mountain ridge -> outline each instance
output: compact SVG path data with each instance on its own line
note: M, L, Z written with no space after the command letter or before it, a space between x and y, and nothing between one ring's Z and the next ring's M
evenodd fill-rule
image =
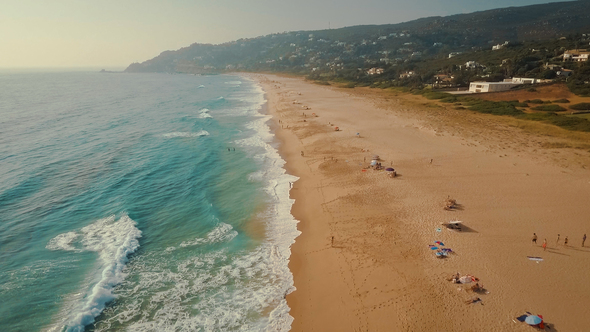
M253 38L241 39L220 44L195 44L176 50L168 50L153 58L141 63L133 63L124 71L131 72L210 73L236 70L290 72L305 74L320 69L333 63L339 67L367 68L378 64L413 60L417 58L441 57L451 52L463 52L506 41L517 42L554 39L572 34L590 32L590 0L579 0L518 7L509 7L449 16L432 16L401 23L378 25L361 25L325 30L296 31L270 34Z

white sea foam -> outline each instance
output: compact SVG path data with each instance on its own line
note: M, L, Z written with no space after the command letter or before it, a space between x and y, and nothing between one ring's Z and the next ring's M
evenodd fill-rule
M201 118L209 118L213 117L209 114L209 109L204 108L204 109L199 110L199 114L198 117Z
M298 179L285 173L284 162L272 144L274 138L267 124L269 117L256 112L256 119L248 124L248 128L255 133L251 138L241 140L235 143L257 154L255 159L260 165L261 171L250 176L257 181L261 181L273 204L256 219L266 222L267 238L257 246L237 252L231 251L232 246L221 246L213 251L198 246L236 241L237 233L230 224L221 222L204 236L179 243L164 250L146 253L137 257L129 267L135 277L123 281L117 292L120 296L115 314L105 316L96 327L96 331L111 331L115 325L124 325L128 331L289 331L293 320L284 296L294 290L292 275L288 267L291 245L300 233L296 227L297 222L290 213L293 202L289 197L290 183ZM254 103L247 109L259 111L261 105L257 101L264 100L258 90L249 92L258 95L250 99Z
M287 174L283 167L285 162L271 143L273 142L274 136L267 124L271 116L258 113L257 118L246 125L250 129L255 130L257 134L249 138L236 141L237 145L255 147L259 152L256 159L264 163L263 176L258 173L251 175L251 179L266 181L265 191L276 201L267 212L270 222L266 224L272 249L269 255L269 264L273 272L280 277L280 288L284 295L277 299L277 304L270 314L268 325L265 330L270 331L289 331L293 320L289 313L289 308L283 296L295 290L293 283L292 274L288 267L291 251L290 247L300 233L297 229L298 221L294 219L290 212L294 200L289 198L290 184L299 178ZM258 107L258 112L265 101L261 87L256 85L255 89L257 97L251 99Z
M217 243L230 241L238 235L237 231L235 231L231 225L225 223L221 223L211 231L203 238L197 238L191 241L183 241L180 245L180 247L194 246L195 245Z
M266 99L264 97L264 92L261 87L257 85L252 82L251 89L236 93L231 96L226 100L232 101L236 101L240 104L242 104L242 106L230 108L225 110L220 110L219 114L227 116L239 116L243 115L256 116L261 116L260 111L262 107L266 102Z
M52 250L78 251L82 251L82 249L76 248L71 244L78 238L80 234L73 232L68 232L59 235L49 241L49 242L46 246L47 249Z
M70 232L62 234L49 241L47 248L54 250L72 250L75 243L81 247L80 251L90 251L97 252L99 257L95 275L90 276L92 287L79 304L72 306L73 310L68 317L63 330L70 332L84 331L84 326L93 323L95 318L101 313L107 303L113 300L115 296L112 291L115 286L124 280L125 276L123 269L128 260L128 256L136 250L139 246L138 238L141 237L141 231L136 228L136 222L125 215L118 219L113 216L99 220L75 232Z
M180 137L187 138L204 136L208 136L209 134L210 133L204 130L200 130L202 131L194 132L174 132L163 134L162 136L166 138L175 138Z
M230 81L228 82L224 82L225 84L234 85L240 85L243 83L240 81Z

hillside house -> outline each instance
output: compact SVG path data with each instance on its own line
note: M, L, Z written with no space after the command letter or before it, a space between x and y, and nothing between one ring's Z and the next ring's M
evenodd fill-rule
M561 70L556 72L556 73L558 76L567 77L571 76L573 73L573 71L568 69L563 69Z
M562 69L562 66L560 65L546 63L544 66L544 68L549 70L558 71Z
M486 68L484 66L480 64L475 61L467 61L462 67L463 67L467 69Z
M462 52L452 52L448 54L448 58L451 58L458 55L462 54Z
M506 40L503 44L499 44L492 46L492 50L499 50L503 48L509 44L508 40L507 42Z
M576 49L572 50L568 50L564 52L563 57L563 61L584 62L588 61L589 56L590 52L585 49Z
M384 70L383 68L379 68L376 67L369 69L367 72L368 75L378 75L383 74Z
M496 92L502 91L506 91L511 89L522 84L523 83L503 82L472 82L470 84L469 91L473 93Z
M444 74L438 74L434 76L434 82L433 86L439 88L447 87L451 87L453 86L452 79L455 77Z
M400 74L400 78L402 79L404 78L408 78L415 75L415 72L413 71L407 71L407 72Z

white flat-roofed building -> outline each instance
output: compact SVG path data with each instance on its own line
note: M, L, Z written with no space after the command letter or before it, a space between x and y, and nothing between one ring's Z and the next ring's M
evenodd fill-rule
M520 85L523 83L503 82L472 82L470 84L469 91L473 93L494 92L511 90L510 89L514 87Z

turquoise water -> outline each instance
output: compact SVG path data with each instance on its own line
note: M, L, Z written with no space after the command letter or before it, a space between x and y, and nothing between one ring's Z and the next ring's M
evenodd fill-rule
M260 114L265 100L261 89L248 79L232 76L202 76L151 74L74 73L0 73L0 281L0 331L287 331L292 321L283 295L293 290L291 275L287 267L290 246L298 234L295 222L289 213L292 202L288 197L289 182L296 179L285 174L268 124L268 115Z

